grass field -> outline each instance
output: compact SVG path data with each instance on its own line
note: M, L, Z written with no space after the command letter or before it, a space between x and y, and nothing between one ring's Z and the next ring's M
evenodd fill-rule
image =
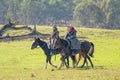
M41 48L38 48L34 50L31 50L30 47L33 41L32 39L29 39L17 41L0 42L0 80L120 80L120 30L110 30L100 29L80 28L76 28L77 30L77 35L79 39L83 39L88 40L94 43L95 47L94 59L93 57L92 59L94 66L93 70L90 65L90 63L88 67L84 67L83 69L79 68L72 68L72 61L70 64L71 68L70 69L66 69L66 67L64 67L60 70L58 70L49 65L48 64L48 69L44 69L45 63L45 56ZM44 34L50 34L52 30L51 27L44 27L42 26L37 28L38 31ZM19 35L29 33L28 31L24 31L20 30L16 31L8 30L4 36L8 33L9 33L9 35ZM53 55L52 62L58 66L60 65L60 59L59 61L60 55L55 56L57 57L56 61L55 62L55 58ZM64 36L66 29L65 27L59 27L60 35L60 36ZM83 59L82 60L79 65L80 66L82 65ZM54 71L51 71L51 69L54 69Z

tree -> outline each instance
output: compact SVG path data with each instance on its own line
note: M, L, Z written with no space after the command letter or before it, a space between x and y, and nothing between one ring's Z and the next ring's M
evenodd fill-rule
M106 5L104 8L105 10L104 11L106 15L106 26L104 27L108 28L115 29L120 29L120 25L119 27L120 23L120 0L107 0Z
M93 27L100 26L104 24L105 20L105 16L101 9L97 6L94 4L90 2L84 2L80 3L75 9L74 14L74 19L76 23L77 24L82 26Z
M50 2L48 2L46 11L48 14L48 16L49 20L53 21L57 21L66 20L64 21L72 20L73 16L73 12L75 4L74 4L72 0L50 0Z
M8 7L6 3L6 0L0 0L0 24L1 22L2 24L6 21L5 17L6 19L7 9Z
M120 17L120 0L0 0L0 23L6 23L8 18L12 19L12 21L19 21L20 24L27 24L25 25L34 24L43 24L48 25L54 23L58 23L70 21L71 22L75 21L76 26L77 25L80 25L90 27L103 26L103 28L110 28L119 29L120 21L119 15Z

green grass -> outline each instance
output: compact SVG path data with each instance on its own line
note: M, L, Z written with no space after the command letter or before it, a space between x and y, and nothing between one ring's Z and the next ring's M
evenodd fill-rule
M64 67L60 70L58 70L49 65L48 64L48 69L44 69L45 65L45 58L46 58L42 50L38 47L37 49L33 50L30 49L30 47L33 41L31 40L33 39L22 40L18 41L0 42L0 80L120 80L120 36L120 30L110 30L100 29L80 28L76 28L77 30L77 35L79 39L85 39L93 42L95 46L95 49L94 58L92 58L93 64L94 64L94 68L92 69L89 63L89 67L85 67L82 69L78 68L71 68L67 70L66 67ZM45 34L50 34L52 30L51 27L38 27L37 30ZM55 58L53 55L52 62L58 66L60 65L60 55L57 55L57 59L55 62ZM60 35L60 36L64 36L66 29L66 28L59 27ZM24 33L24 31L14 31L16 34L16 35L19 34L19 35ZM12 36L13 32L12 34L13 31L9 31L9 32ZM82 64L83 60L82 58L82 60L79 65L79 66ZM70 66L72 67L72 63L70 60ZM56 69L53 71L51 71L51 69Z

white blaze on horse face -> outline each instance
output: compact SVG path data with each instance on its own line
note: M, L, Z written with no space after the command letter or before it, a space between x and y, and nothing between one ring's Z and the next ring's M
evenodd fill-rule
M34 49L33 45L34 43L31 45L31 49Z
M37 46L38 45L34 42L36 41L33 41L31 48L32 49L36 48Z

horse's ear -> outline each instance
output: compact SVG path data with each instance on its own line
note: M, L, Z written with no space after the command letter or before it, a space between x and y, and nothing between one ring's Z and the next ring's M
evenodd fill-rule
M39 40L40 40L39 36L38 39Z
M36 37L34 37L34 40L39 39Z
M39 37L37 35L33 38L35 39L38 39Z

